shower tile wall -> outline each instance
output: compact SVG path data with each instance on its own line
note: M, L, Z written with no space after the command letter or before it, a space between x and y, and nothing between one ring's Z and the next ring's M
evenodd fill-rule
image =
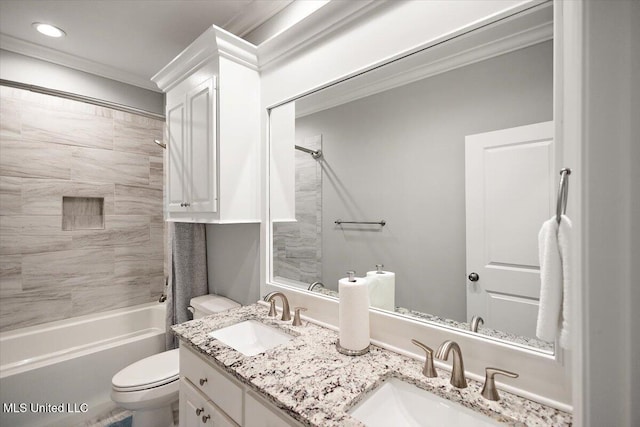
M0 91L0 330L4 331L26 326L153 301L162 293L164 285L164 227L162 207L163 195L163 151L152 140L163 139L164 122L88 104L1 86ZM103 198L104 229L62 230L62 197Z
M273 234L274 256L273 260L274 276L282 277L309 284L321 280L322 237L322 171L319 161L312 158L310 154L295 150L295 188L296 222L273 223ZM297 141L296 144L315 150L321 149L323 139L319 135L306 138L302 141Z

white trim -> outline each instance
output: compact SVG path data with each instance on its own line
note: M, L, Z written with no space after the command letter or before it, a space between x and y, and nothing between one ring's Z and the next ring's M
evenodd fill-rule
M221 56L254 70L258 70L257 48L244 40L216 26L211 26L168 64L150 78L162 91L167 92L174 86L207 62Z
M384 91L398 87L458 68L466 66L539 43L553 39L553 23L549 22L519 33L464 50L408 70L377 81L375 84L358 87L343 93L339 96L333 96L326 100L312 105L297 104L296 118L311 114Z
M384 5L386 1L364 0L358 1L331 1L322 6L315 12L283 31L273 36L258 46L259 60L261 70L267 69L274 66L279 62L293 55L312 44L368 12Z
M278 13L290 5L295 0L272 0L270 1L254 1L250 3L230 19L222 26L231 33L236 34L240 37L243 37L264 23Z
M131 73L100 63L36 44L4 34L0 34L0 48L2 49L67 67L117 81L157 92L160 92L156 86L146 77Z

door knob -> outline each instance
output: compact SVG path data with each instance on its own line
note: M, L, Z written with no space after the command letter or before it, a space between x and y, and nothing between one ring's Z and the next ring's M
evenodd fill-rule
M477 273L473 272L470 274L469 274L468 278L470 281L475 282L479 280L479 275Z

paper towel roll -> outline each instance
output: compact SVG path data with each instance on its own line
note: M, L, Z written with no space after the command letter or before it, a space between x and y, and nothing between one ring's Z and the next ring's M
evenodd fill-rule
M339 279L339 334L340 346L346 350L357 351L363 350L369 346L370 342L369 317L369 299L367 279L363 278L355 278L355 282L350 282L348 278Z
M369 297L371 306L391 311L395 311L395 273L386 271L370 271L366 273L367 280L369 278Z

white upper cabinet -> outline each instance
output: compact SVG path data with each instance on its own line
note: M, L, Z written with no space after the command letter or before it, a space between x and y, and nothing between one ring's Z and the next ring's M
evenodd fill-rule
M243 223L260 221L260 84L255 46L217 27L211 27L151 79L166 93L166 115L168 135L166 189L166 219L170 221L218 223Z

